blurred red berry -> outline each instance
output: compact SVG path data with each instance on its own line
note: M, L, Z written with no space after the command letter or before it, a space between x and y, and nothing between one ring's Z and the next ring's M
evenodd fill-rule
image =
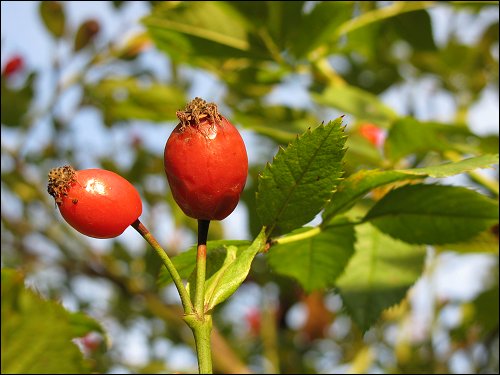
M374 145L378 147L382 145L384 141L385 135L382 129L381 129L375 125L370 123L365 123L360 126L359 131L361 135Z
M9 59L4 67L2 74L3 75L7 77L8 77L23 69L24 65L24 59L19 55L15 55Z
M247 324L248 330L252 336L257 336L260 334L261 320L261 315L259 310L255 308L251 308L245 315L245 319Z

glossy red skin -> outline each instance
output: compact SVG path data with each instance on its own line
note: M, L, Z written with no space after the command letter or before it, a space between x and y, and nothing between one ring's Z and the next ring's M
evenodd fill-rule
M202 119L199 125L188 125L182 129L181 124L177 125L167 141L164 153L165 171L174 199L186 215L195 219L208 220L222 220L232 213L238 203L240 195L245 185L248 171L248 159L246 149L242 138L237 129L223 116L219 124L210 123L207 119Z
M79 232L85 235L96 238L113 238L119 235L142 214L142 204L139 193L131 183L116 173L100 169L88 169L76 171L76 182L72 183L67 196L63 197L59 210L66 221Z

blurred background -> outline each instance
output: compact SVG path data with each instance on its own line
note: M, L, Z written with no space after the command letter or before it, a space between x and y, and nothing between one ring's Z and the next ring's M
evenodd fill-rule
M104 373L140 373L195 372L197 367L191 334L180 318L180 303L174 288L155 285L160 263L139 235L130 228L114 240L89 239L73 230L62 219L46 189L48 170L68 163L79 169L99 167L115 171L133 183L144 200L143 222L172 257L195 243L196 222L184 216L171 197L163 170L163 146L176 123L175 112L196 96L218 103L220 111L240 129L249 153L250 173L241 203L226 220L211 224L210 239L253 239L261 227L253 207L257 175L278 150L308 128L344 115L350 142L345 164L347 175L360 169L417 167L498 150L499 107L498 102L498 2L206 2L106 1L68 2L2 1L1 10L2 123L1 128L1 224L2 266L23 270L28 285L72 311L84 311L102 324L108 335L107 345L99 333L77 341L96 371ZM385 312L375 327L363 334L343 311L341 300L333 289L305 294L296 282L271 270L263 257L258 257L243 287L214 313L214 364L216 372L297 373L498 373L498 243L485 242L462 248L428 248L426 270L400 305ZM420 121L451 125L461 147L456 155L424 148L395 161L388 156L383 143L395 120L409 115ZM486 190L465 175L448 178L446 183ZM498 166L480 175L498 182Z

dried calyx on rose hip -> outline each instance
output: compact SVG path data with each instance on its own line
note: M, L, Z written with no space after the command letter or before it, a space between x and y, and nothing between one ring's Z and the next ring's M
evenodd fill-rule
M142 212L142 203L138 192L131 183L116 173L107 170L97 169L76 170L69 165L51 169L48 175L48 193L54 197L56 204L64 219L75 229L81 233L91 237L100 238L112 238L118 236L130 225L139 218Z
M219 112L216 104L207 102L197 97L187 104L184 110L178 111L176 115L180 121L171 134L166 143L164 154L165 171L174 199L187 216L201 220L222 220L232 213L237 205L242 191L245 185L248 171L248 158L244 142L237 129L223 116Z

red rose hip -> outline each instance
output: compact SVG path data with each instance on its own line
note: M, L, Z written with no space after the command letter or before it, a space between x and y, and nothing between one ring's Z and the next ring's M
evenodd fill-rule
M142 203L138 192L131 183L116 173L101 169L89 169L76 171L70 165L52 169L49 173L48 193L53 196L62 216L74 229L87 236L98 238L112 238L119 235L142 214Z
M9 59L5 65L5 66L2 73L5 77L9 77L18 72L22 70L24 66L24 60L22 56L18 55L15 55Z
M180 121L167 140L164 153L165 171L174 199L187 216L200 220L222 220L232 213L238 203L240 195L245 185L248 171L248 158L243 140L237 129L224 117L218 113L217 106L213 103L208 103L198 97L189 102L183 112L178 110L177 115Z

